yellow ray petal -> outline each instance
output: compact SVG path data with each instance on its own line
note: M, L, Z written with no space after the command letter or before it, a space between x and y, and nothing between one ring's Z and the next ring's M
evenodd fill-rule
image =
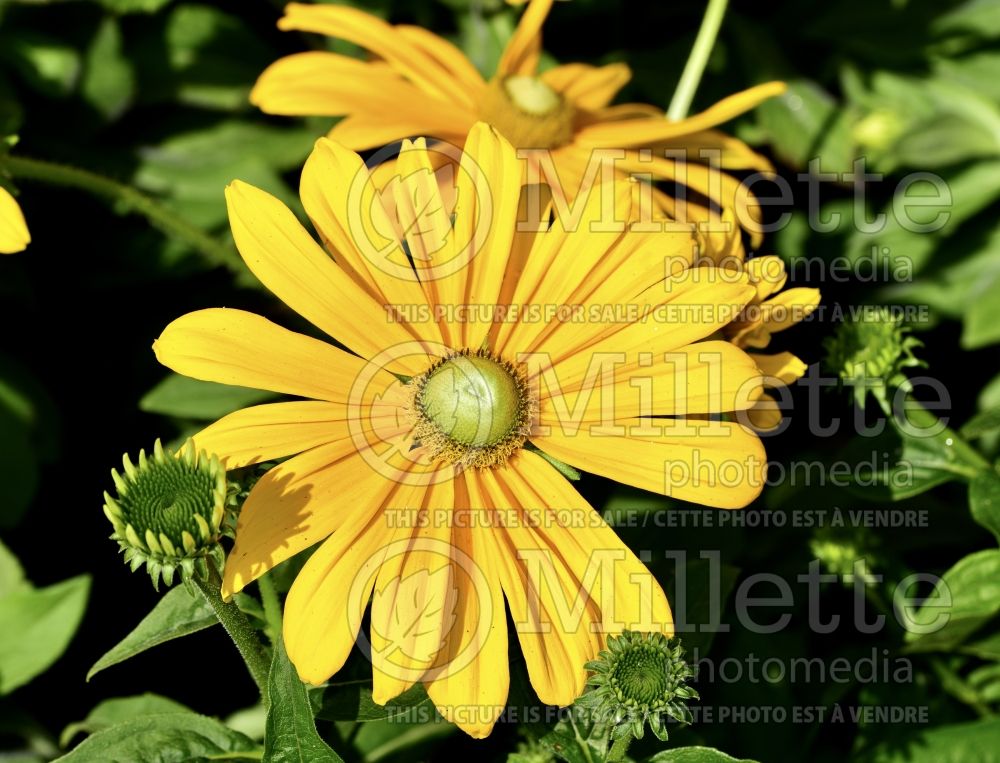
M456 620L448 635L447 649L439 666L428 673L424 680L429 695L441 714L475 738L487 737L505 705L509 687L507 628L503 595L492 541L489 535L493 530L477 520L469 523L456 522L452 532L453 573L458 589ZM466 481L476 477L467 471L456 483L456 510L478 516L478 512L470 511Z
M451 512L454 502L454 480L447 480L425 489L422 504L415 514L417 526L389 550L378 573L373 591L371 614L371 650L373 669L373 701L383 704L410 687L445 658L447 640L456 623L458 606L458 571L451 566Z
M255 314L233 309L216 308L193 312L176 319L165 328L152 347L159 361L176 372L199 379L333 402L347 403L353 386L363 371L369 370L364 360L316 339L287 330ZM373 371L372 383L380 389L387 389L393 377L385 371Z
M471 112L443 121L434 116L432 104L415 104L412 110L404 112L401 108L388 115L381 113L357 112L343 118L330 131L326 136L352 150L364 150L380 147L407 138L419 136L432 136L456 146L461 144L475 120L475 115Z
M722 508L740 508L751 502L763 489L767 458L760 440L736 423L666 419L650 422L661 434L631 437L585 429L570 437L554 427L546 435L531 438L546 453L587 471L647 490L695 503Z
M319 684L325 681L342 667L354 645L378 569L395 536L401 530L388 526L383 515L378 511L374 516L357 523L345 523L315 551L296 578L286 598L283 626L283 635L289 657L303 682Z
M727 97L700 113L676 122L651 117L600 122L585 126L578 131L576 140L579 144L596 147L602 146L623 148L645 146L712 128L752 109L765 100L784 93L787 88L784 82L771 82L756 86Z
M755 301L762 302L770 296L783 288L787 280L787 275L784 262L780 257L773 255L753 257L745 262L745 269L750 277L751 282L757 290Z
M427 54L425 47L414 43L412 35L400 34L395 27L372 15L351 7L335 5L311 5L292 3L285 7L285 15L278 23L279 29L314 32L349 41L372 52L424 91L446 101L462 102L469 97L460 81L434 57Z
M447 40L420 26L396 25L397 33L439 64L441 68L461 83L466 105L473 109L477 104L481 89L487 84L480 73L460 49Z
M474 508L484 508L492 531L483 535L493 544L492 558L504 592L527 665L530 680L539 698L547 704L566 706L581 693L587 676L583 664L595 656L600 647L600 638L586 625L599 620L599 611L557 548L553 550L533 525L531 514L538 506L521 506L504 483L513 471L512 467L504 471L484 470L473 473L470 479L470 505ZM580 624L565 622L568 613L569 620L575 615Z
M419 318L430 317L422 289L411 266L396 237L396 232L385 212L385 208L370 180L368 170L357 154L325 138L320 138L303 169L299 192L306 211L320 235L337 260L379 305L408 306L406 323L415 328L411 333L424 339L440 342L442 338L435 322Z
M765 156L756 152L742 141L721 131L709 129L679 138L667 140L652 147L653 150L688 151L688 161L704 161L710 158L717 161L723 168L741 170L753 170L769 175L774 172L774 166Z
M460 304L493 308L502 285L516 227L521 191L522 167L513 147L494 129L484 123L477 123L469 135L463 152L457 185L457 197L453 232L456 250L466 246L472 246L465 269L465 298ZM473 309L467 319L461 323L462 346L472 348L480 347L492 325L491 315Z
M757 432L766 433L778 427L782 422L783 414L776 399L766 392L754 407L747 412L748 423Z
M226 190L230 221L237 247L251 271L277 296L290 307L319 328L365 357L373 358L388 348L415 342L419 337L402 323L392 319L386 308L362 289L306 232L290 210L270 194L236 180ZM408 354L393 362L392 367L408 375L420 373L430 362L427 356Z
M11 254L21 251L30 243L31 239L23 214L16 200L6 189L0 186L0 254Z
M765 376L765 383L769 386L789 385L804 375L808 368L802 361L790 352L783 352L774 354L756 353L749 354Z
M436 125L445 126L470 110L427 93L408 81L398 72L383 62L369 62L327 51L309 51L278 59L261 74L250 94L250 101L267 113L287 115L320 115L337 116L359 112L389 119L393 117L419 117L431 130Z
M747 409L753 405L763 392L763 378L753 358L728 342L707 340L670 353L654 353L642 360L634 354L612 358L606 365L595 365L585 378L562 379L557 368L540 376L539 389L541 400L539 424L571 433L597 422L621 422L627 425L637 424L635 417L716 413Z
M547 508L538 531L548 538L551 548L559 550L575 570L593 570L597 573L588 581L590 593L601 611L600 631L602 637L625 630L658 631L673 636L673 619L668 602L659 584L649 571L572 485L541 457L525 450L519 456L513 475L505 476L505 481L521 504Z
M541 79L580 109L591 110L600 109L608 105L618 92L631 78L631 70L625 63L616 63L598 67L581 63L572 63L550 68L541 75Z
M669 352L705 338L737 317L754 293L744 274L732 273L725 277L707 268L694 268L653 286L635 297L629 304L615 307L615 311L634 306L641 316L639 320L612 321L601 311L588 310L584 320L562 323L541 342L529 347L518 347L515 351L539 353L533 362L558 367L559 378L582 378L593 363L607 353Z
M541 47L541 28L551 8L552 0L532 0L523 14L518 25L503 51L497 67L496 76L501 77L512 75L534 75L537 69Z
M223 596L231 596L276 565L297 553L323 540L344 526L347 534L363 527L388 499L404 487L409 491L412 487L389 478L365 459L353 437L349 436L300 454L271 469L254 486L239 515L235 545L227 560L223 583Z
M231 413L192 436L196 447L218 455L227 470L299 453L321 445L344 439L349 435L347 421L352 409L344 404L312 401L274 403L254 406Z

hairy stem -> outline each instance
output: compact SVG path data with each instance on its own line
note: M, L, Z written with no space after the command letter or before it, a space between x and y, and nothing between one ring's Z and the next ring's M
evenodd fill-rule
M697 37L670 103L667 113L667 118L673 121L684 119L687 115L716 39L728 4L728 0L709 0Z

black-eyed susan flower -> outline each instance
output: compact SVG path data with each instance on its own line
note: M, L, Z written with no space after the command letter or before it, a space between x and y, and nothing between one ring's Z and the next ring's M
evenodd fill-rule
M381 704L420 681L442 714L476 737L488 734L504 705L509 683L505 610L509 608L533 686L544 702L567 706L584 688L587 661L596 658L608 635L627 629L672 633L670 608L656 580L553 465L553 459L632 485L712 506L739 507L754 499L763 485L764 453L759 439L739 425L703 415L748 408L762 391L754 361L728 341L702 341L731 321L756 294L745 275L724 284L696 277L690 235L644 234L618 222L628 215L630 189L620 182L594 188L574 228L547 218L522 226L526 194L515 150L496 130L479 123L471 131L461 157L454 217L442 204L425 142L403 143L394 207L415 224L391 225L361 158L333 141L321 139L304 167L299 194L324 246L317 243L284 205L264 191L237 181L226 192L236 246L253 273L291 309L349 349L282 328L262 317L236 309L208 309L186 315L169 324L153 347L161 363L186 376L289 394L302 400L255 406L227 416L193 437L198 447L218 453L227 469L289 457L259 479L242 507L222 589L229 597L282 561L319 543L287 594L283 631L289 656L303 680L320 684L340 669L358 638L372 654L374 699ZM361 618L371 601L370 637L361 632Z
M634 174L687 187L698 194L681 203L658 188L649 188L648 213L666 212L674 219L698 224L720 219L707 200L725 210L742 209L746 198L737 180L719 169L772 171L771 164L740 141L715 128L785 90L783 82L768 82L728 97L704 111L683 120L668 120L661 109L647 104L610 104L632 75L624 63L596 66L573 62L540 72L541 30L553 0L531 0L505 49L493 76L488 82L457 47L421 27L392 24L348 6L289 4L278 28L327 35L354 43L374 55L371 62L325 51L304 52L279 59L262 74L251 94L251 101L269 114L344 116L328 136L355 150L374 148L418 134L460 145L476 121L489 122L517 148L529 150L525 167L528 183L538 176L551 185L557 201L571 201L596 179L601 161L613 161L616 173L625 177ZM740 223L752 222L740 213ZM702 164L709 157L715 166Z
M206 577L209 559L221 569L225 557L219 542L223 531L228 491L225 471L217 458L197 449L189 439L178 454L165 450L158 439L150 456L140 449L136 464L124 454L122 472L111 469L116 494L104 493L104 512L114 528L111 538L116 541L133 571L144 565L157 588L161 577L170 586L177 571L183 578Z
M21 209L13 195L0 185L0 254L11 254L21 251L27 247L31 240L28 228Z

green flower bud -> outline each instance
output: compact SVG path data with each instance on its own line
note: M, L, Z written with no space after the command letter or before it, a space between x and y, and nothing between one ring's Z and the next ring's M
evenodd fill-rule
M613 724L612 740L630 736L641 740L647 723L658 739L666 741L668 737L666 726L670 719L683 723L691 723L691 715L684 701L698 698L697 692L686 683L694 674L684 658L684 651L678 639L669 639L662 634L625 631L621 635L608 637L607 649L600 652L598 659L587 663L586 668L594 673L588 680L590 690L577 700L577 704L593 711L595 722Z
M905 385L907 380L901 369L927 365L913 355L913 349L923 345L917 338L908 335L910 330L885 308L877 308L864 313L860 320L842 323L833 335L824 340L827 368L838 375L843 384L853 387L855 402L861 406L869 390L886 408L887 404L886 391L888 387Z
M178 569L183 579L207 577L207 563L210 558L220 570L224 562L224 553L219 543L224 528L228 490L225 472L217 457L196 451L193 442L188 440L178 454L166 451L157 439L151 458L140 449L137 465L133 463L127 454L123 456L123 473L111 469L117 495L104 493L104 512L114 528L111 538L117 541L133 571L145 565L156 589L161 578L170 586Z

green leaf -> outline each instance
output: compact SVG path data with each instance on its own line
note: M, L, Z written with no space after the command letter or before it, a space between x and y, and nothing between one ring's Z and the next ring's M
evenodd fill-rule
M984 435L1000 430L1000 408L992 408L988 410L982 411L974 416L960 428L959 432L962 437L966 439L976 439Z
M146 412L199 420L213 420L239 409L274 398L274 394L270 392L197 380L176 374L170 374L143 396L139 403L140 409Z
M433 705L422 685L418 683L384 705L376 704L372 698L372 685L366 680L358 680L329 685L312 690L310 694L316 710L315 716L324 720L337 721L347 720L351 721L368 722L389 719L404 721L409 717L413 717L415 708L425 708L433 713Z
M993 719L942 726L921 731L903 740L896 739L891 743L876 748L868 759L873 763L943 763L948 760L964 763L997 763L1000 759L1000 719Z
M193 712L183 705L171 699L151 693L134 696L109 699L102 702L92 709L85 719L68 725L60 736L60 747L66 748L74 737L80 733L91 734L119 723L142 716L160 713Z
M10 593L17 591L32 588L26 578L18 558L0 541L0 599Z
M171 589L163 596L154 608L131 633L96 662L87 674L88 681L99 672L111 666L118 664L162 643L194 633L216 624L218 620L209 604L200 596L192 596L184 586Z
M106 120L110 121L120 116L128 107L134 94L135 78L132 67L123 49L123 37L119 22L114 18L105 18L98 28L85 54L81 91L83 98Z
M259 760L259 749L255 743L244 735L227 728L219 721L190 712L174 712L148 715L120 723L91 735L72 751L57 759L61 763L181 763L201 763L207 759L224 756L226 760Z
M756 763L749 759L738 759L712 748L697 746L693 746L662 751L647 759L644 763Z
M90 586L90 576L81 575L41 589L22 587L0 598L0 661L0 695L9 693L44 671L59 658L69 644L84 614Z
M0 403L0 527L11 527L17 524L31 503L37 489L39 478L39 466L36 452L31 439L30 432Z
M992 532L1000 542L1000 476L995 469L990 469L983 472L971 481L969 495L970 506L972 515L976 522Z
M275 646L268 681L268 691L270 702L266 726L264 763L343 763L343 759L329 747L318 734L307 689L299 678L284 649L283 641L279 638Z
M929 601L911 616L914 625L929 629L939 622L943 625L925 634L910 629L905 638L912 651L948 650L956 647L1000 610L1000 550L986 550L966 556L945 573L938 582ZM941 598L943 591L952 598L949 606Z
M80 72L80 58L78 53L72 46L57 38L48 35L20 29L16 34L6 34L0 42L0 54L11 62L29 86L45 96L57 98L69 95L77 82Z

